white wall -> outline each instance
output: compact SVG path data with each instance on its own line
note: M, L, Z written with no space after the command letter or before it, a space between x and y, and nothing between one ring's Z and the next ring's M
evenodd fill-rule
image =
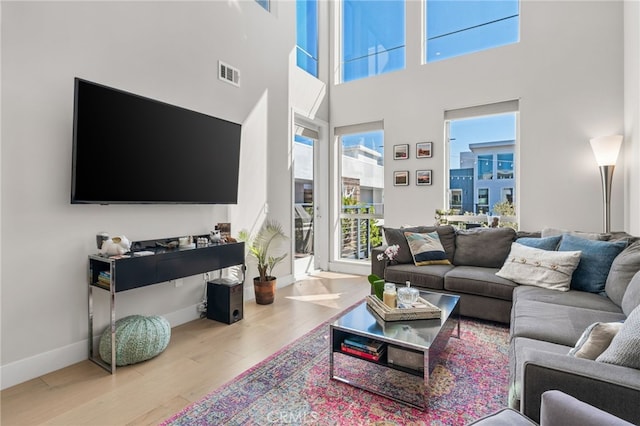
M623 3L618 1L565 1L553 2L521 1L521 39L519 43L424 65L420 65L421 37L421 2L407 2L407 66L404 70L335 86L330 92L330 119L333 127L384 119L385 137L385 224L395 226L407 223L433 223L435 209L444 207L445 172L443 114L446 110L516 99L520 99L519 196L521 230L538 230L545 226L598 231L602 229L602 210L599 173L588 142L591 137L623 132ZM433 169L433 186L393 187L392 172L401 169ZM434 141L434 158L397 161L392 160L392 145L409 143L412 148L420 141ZM612 228L618 230L624 228L624 165L619 164L614 177L612 219Z
M634 235L640 235L640 2L628 0L624 2L624 68L625 90L624 100L625 110L625 127L624 156L626 161L625 192L625 210L627 214L625 220L625 228Z
M290 184L285 158L288 147L288 60L295 43L295 3L278 2L273 13L268 13L252 0L203 2L2 2L2 314L2 388L87 358L87 254L96 251L94 235L100 231L123 234L133 240L206 233L218 222L231 221L233 233L252 226L264 216L263 206L278 187ZM69 204L72 134L73 78L77 76L243 124L243 131L239 206L102 206ZM190 277L178 288L168 283L127 292L118 296L118 317L133 313L168 315L173 325L198 317L194 306L203 298L203 278ZM237 88L217 80L218 59L240 69L242 88ZM96 185L125 178L127 172L109 164L96 171ZM291 219L291 199L274 197L270 202L273 216ZM281 275L292 274L289 265L281 266ZM171 164L157 166L170 172Z

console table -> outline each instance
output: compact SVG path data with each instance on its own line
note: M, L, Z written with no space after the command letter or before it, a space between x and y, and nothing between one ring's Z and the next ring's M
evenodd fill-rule
M214 271L232 266L241 265L244 274L245 267L244 263L245 255L244 242L212 244L190 248L165 248L170 241L177 241L177 237L169 239L141 241L132 244L132 252L124 256L89 255L88 263L89 359L114 375L116 368L116 335L115 331L116 311L116 293L203 273ZM110 293L111 362L111 364L105 363L94 349L93 306L93 294L94 288ZM110 283L100 279L100 272L109 273Z

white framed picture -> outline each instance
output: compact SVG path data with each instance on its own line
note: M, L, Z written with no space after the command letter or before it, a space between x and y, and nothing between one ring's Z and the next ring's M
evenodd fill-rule
M420 186L427 185L432 185L432 170L416 170L416 185Z
M394 152L393 150L394 156L394 160L405 160L409 158L409 144L400 144L398 145L394 145Z
M408 186L409 184L409 171L394 171L394 186Z
M416 144L416 158L431 158L432 156L432 151L433 143L431 142L421 142Z

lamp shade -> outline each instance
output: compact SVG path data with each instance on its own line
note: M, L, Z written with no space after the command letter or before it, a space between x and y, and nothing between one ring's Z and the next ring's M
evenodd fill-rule
M609 136L606 136L590 139L590 143L598 165L600 166L615 165L621 145L623 137L622 135L613 135Z

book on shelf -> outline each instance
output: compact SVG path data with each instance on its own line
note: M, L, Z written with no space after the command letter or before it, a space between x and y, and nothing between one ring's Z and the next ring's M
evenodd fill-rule
M95 284L97 286L107 290L110 290L110 283L108 282L104 282L99 280L93 284Z
M341 350L346 353L350 354L369 360L378 361L384 353L384 347L376 354L371 353L363 350L358 349L344 343L341 344Z
M384 342L377 341L369 338L357 335L353 335L345 338L344 343L352 347L357 348L375 353L379 352L384 346Z

